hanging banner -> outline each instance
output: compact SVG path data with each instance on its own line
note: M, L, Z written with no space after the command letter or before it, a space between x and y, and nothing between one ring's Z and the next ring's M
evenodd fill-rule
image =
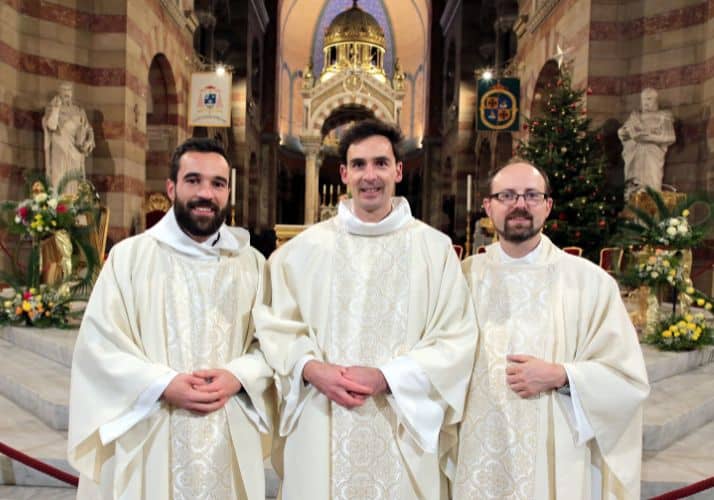
M478 104L479 110L477 124L477 130L488 131L517 131L519 127L519 112L520 80L515 78L504 78L496 80L478 80Z
M229 71L219 75L215 72L192 73L191 78L188 119L189 126L217 127L229 127L231 114L230 97L232 82L232 76Z

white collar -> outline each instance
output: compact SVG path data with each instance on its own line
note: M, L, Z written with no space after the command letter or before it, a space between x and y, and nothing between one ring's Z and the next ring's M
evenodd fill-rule
M218 231L201 243L197 242L188 236L179 226L172 207L156 224L145 232L152 237L185 255L203 260L218 258L223 252L232 255L236 255L250 243L250 235L244 228L230 228L222 223Z
M364 222L354 215L352 208L352 200L344 200L339 203L337 217L338 221L344 225L348 233L363 236L377 236L390 233L402 228L413 219L408 201L402 197L392 197L392 210L385 218L376 223L370 222Z
M500 256L501 262L504 264L530 264L534 263L539 256L543 247L542 243L543 239L541 234L541 237L536 247L527 254L522 257L515 258L510 256L505 252L500 244L498 245Z

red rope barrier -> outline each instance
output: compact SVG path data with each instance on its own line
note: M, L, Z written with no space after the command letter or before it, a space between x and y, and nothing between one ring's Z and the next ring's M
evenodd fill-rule
M697 493L714 487L714 476L679 489L674 490L655 497L650 498L650 500L674 500L688 497Z
M33 458L1 442L0 443L0 453L1 453L25 465L73 486L77 488L79 480L78 477L70 474L50 465Z

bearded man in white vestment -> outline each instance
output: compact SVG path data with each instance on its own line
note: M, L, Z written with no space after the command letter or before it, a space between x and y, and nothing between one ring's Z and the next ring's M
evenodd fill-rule
M341 177L353 198L341 202L335 217L311 227L281 247L268 261L273 304L255 309L256 332L267 360L275 370L282 398L279 433L285 448L273 455L277 471L285 470L280 498L294 500L446 499L448 495L447 473L454 472L456 425L460 419L475 348L475 324L467 288L449 238L412 217L407 200L393 197L396 183L402 179L402 165L398 157L399 130L373 119L355 124L340 142Z
M489 246L486 252L466 260L463 265L476 310L479 335L475 366L460 432L454 499L639 499L642 434L642 404L649 391L644 361L636 334L621 299L616 282L601 269L585 259L564 253L540 232L553 205L546 173L519 159L497 172L489 182L490 194L482 203L499 234L499 241Z
M228 202L229 163L221 146L209 139L190 139L175 150L166 189L174 207L149 231L116 244L99 276L85 312L73 356L68 441L70 462L81 474L78 498L131 499L265 499L261 433L269 433L272 372L257 347L250 313L255 301L262 301L264 258L249 245L248 231L224 225Z

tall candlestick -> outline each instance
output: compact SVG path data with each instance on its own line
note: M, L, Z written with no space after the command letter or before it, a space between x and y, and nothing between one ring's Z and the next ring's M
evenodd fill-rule
M467 174L466 192L467 196L466 201L466 207L467 213L470 213L472 208L472 178L471 174Z
M231 206L235 208L236 198L236 169L232 168L230 172L230 198Z

